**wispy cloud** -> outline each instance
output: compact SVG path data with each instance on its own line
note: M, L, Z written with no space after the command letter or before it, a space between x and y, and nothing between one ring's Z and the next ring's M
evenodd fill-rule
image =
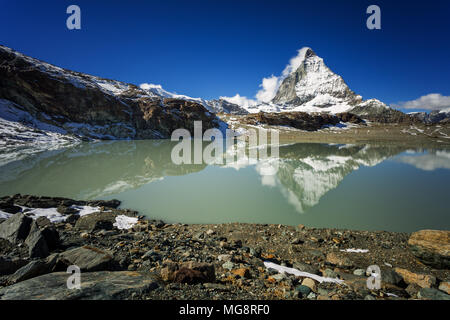
M305 59L305 56L309 48L310 47L303 47L297 51L297 55L291 58L288 65L285 68L282 73L281 78L286 78L290 73L295 72Z
M450 96L444 96L438 93L433 93L426 95L422 96L417 99L409 101L400 102L392 106L397 108L416 109L436 110L440 110L450 108Z
M256 94L254 99L243 97L238 94L233 97L220 97L223 99L230 102L235 103L245 108L245 107L249 105L251 106L261 102L270 102L275 96L283 80L291 73L297 70L300 65L304 61L306 52L309 48L305 47L298 50L297 55L291 58L288 65L287 64L280 76L270 75L272 76L263 78L261 84L258 86L261 88Z
M280 78L273 75L271 77L267 78L263 78L262 82L260 85L261 89L257 92L256 97L257 101L262 102L270 102L275 96L277 92L280 85Z
M234 95L236 96L231 97L227 97L221 96L220 99L222 99L231 103L236 104L242 107L246 108L251 107L257 104L257 101L252 99L250 99L244 96L240 96L239 94Z

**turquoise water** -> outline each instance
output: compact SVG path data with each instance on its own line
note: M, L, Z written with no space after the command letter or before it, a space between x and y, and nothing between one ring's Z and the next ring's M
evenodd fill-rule
M280 146L274 175L265 175L263 168L267 164L266 160L241 161L237 163L211 164L189 164L177 165L170 159L175 142L150 140L146 141L125 141L94 143L84 143L67 149L43 153L23 159L9 162L0 167L0 195L7 195L15 193L58 196L80 199L107 199L116 198L122 201L122 207L134 209L147 216L169 222L196 223L221 223L232 222L265 223L343 228L366 230L411 231L428 228L437 229L450 229L449 191L450 183L450 151L438 150L407 149L401 146L371 145L299 144Z

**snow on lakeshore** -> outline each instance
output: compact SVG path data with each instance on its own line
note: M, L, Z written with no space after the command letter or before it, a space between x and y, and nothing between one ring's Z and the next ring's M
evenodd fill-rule
M271 262L265 261L264 260L264 264L267 269L273 269L279 272L280 273L287 273L292 274L299 277L305 277L310 278L319 282L320 283L324 282L341 284L345 281L343 280L332 278L324 277L313 274L307 272L303 272L297 269L293 268L285 267Z
M68 215L64 215L58 212L56 208L31 208L23 206L19 206L23 209L21 213L25 214L35 220L40 217L45 217L49 219L51 223L56 223L63 222L67 219ZM78 215L82 216L102 211L100 207L84 206L77 206L73 205L70 207L78 210ZM7 219L14 215L0 210L0 218Z
M138 218L134 217L131 217L123 215L120 215L115 218L116 222L112 225L114 226L121 230L124 229L130 229L138 222Z
M366 253L370 251L367 249L357 249L351 248L349 249L341 249L340 251L344 252L355 253Z
M5 212L0 210L0 219L7 219L11 217L12 215L13 214L7 213Z
M69 215L64 215L58 212L56 208L30 208L22 206L22 213L25 213L31 217L31 218L36 219L40 217L45 217L49 219L53 223L57 223L65 221ZM69 207L78 210L78 215L82 216L90 214L101 211L101 207L83 206L79 206L73 205Z
M35 220L41 217L46 217L50 222L54 223L58 223L63 222L67 219L68 215L64 215L58 212L56 208L31 208L23 206L19 206L22 208L22 213L23 213ZM128 229L132 228L138 221L139 218L120 215L115 218L116 222L112 225L121 230ZM78 210L78 215L83 216L91 214L97 212L101 212L101 207L85 206L79 206L73 205L69 208L72 208ZM14 215L0 210L0 219L8 219ZM102 211L103 212L111 212L109 211Z

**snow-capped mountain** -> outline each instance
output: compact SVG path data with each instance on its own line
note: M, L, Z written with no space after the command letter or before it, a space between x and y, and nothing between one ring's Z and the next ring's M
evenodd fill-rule
M281 84L276 95L271 102L288 106L308 106L312 108L329 109L334 107L333 112L339 104L345 109L338 112L348 111L346 109L360 102L362 98L349 89L342 77L332 72L325 64L322 58L318 57L311 48L303 48L300 52L301 61L300 66L286 77Z
M376 99L364 100L350 89L341 76L334 73L331 69L327 67L322 58L316 55L314 51L310 48L304 48L299 51L296 63L297 68L293 69L282 77L276 94L270 102L262 102L248 108L248 112L289 112L293 111L308 112L321 112L334 114L345 112L352 112L358 115L367 115L379 112L385 112L390 109L387 105Z

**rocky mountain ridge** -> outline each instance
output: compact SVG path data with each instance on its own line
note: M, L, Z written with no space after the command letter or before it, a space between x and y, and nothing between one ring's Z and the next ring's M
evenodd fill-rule
M29 127L66 135L70 134L79 138L98 139L151 139L168 138L175 129L184 128L193 133L193 121L202 121L203 130L214 127L224 129L227 125L221 121L203 104L196 101L161 95L151 91L142 89L134 85L93 76L60 68L26 56L6 47L0 46L0 96L2 116L7 112L10 116L10 120L28 123Z

